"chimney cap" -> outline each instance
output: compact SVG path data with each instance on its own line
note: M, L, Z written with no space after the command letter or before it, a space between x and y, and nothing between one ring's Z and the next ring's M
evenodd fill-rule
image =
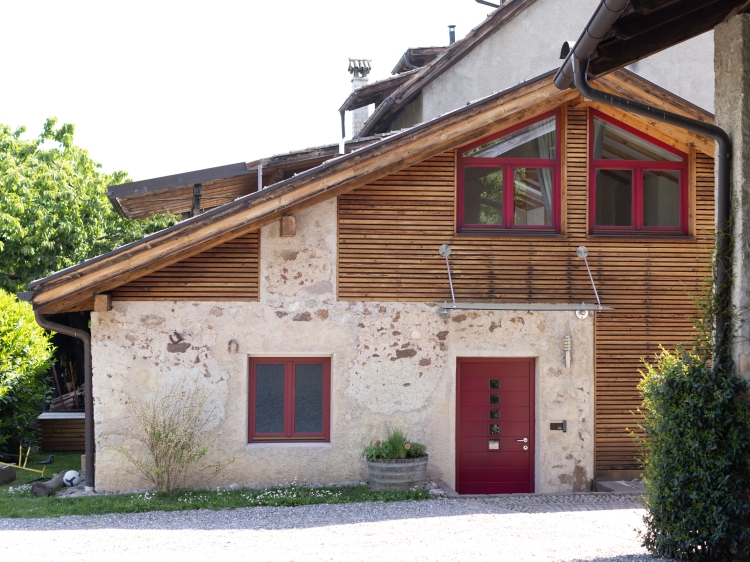
M359 76L362 77L366 77L369 73L371 69L371 59L363 59L349 58L349 63L348 72L350 73L355 77Z

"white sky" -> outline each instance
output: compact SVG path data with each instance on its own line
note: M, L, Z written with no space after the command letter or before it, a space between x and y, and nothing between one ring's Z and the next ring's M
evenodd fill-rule
M470 0L391 0L359 1L327 0L171 2L157 0L118 2L57 1L53 2L5 1L0 11L3 24L0 43L4 55L0 93L0 122L12 126L27 125L29 136L36 137L48 115L76 125L76 140L108 171L124 169L136 180L244 161L307 147L338 142L340 134L339 108L351 90L347 57L372 59L371 81L387 77L406 48L448 44L448 24L457 24L457 40L482 21L492 9Z

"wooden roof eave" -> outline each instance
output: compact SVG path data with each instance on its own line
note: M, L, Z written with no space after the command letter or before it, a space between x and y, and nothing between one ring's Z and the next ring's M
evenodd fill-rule
M44 313L64 312L101 293L209 248L278 220L282 216L316 204L442 152L480 138L500 127L508 126L549 110L579 95L574 91L560 92L551 81L553 70L540 77L494 95L392 136L361 149L334 159L273 186L179 223L167 229L32 283L34 307Z
M33 305L44 314L78 309L96 294L101 293L275 221L285 214L293 213L371 182L393 172L540 114L580 97L576 90L559 90L552 81L554 70L539 77L488 97L349 153L332 159L294 177L182 222L170 228L32 283ZM711 114L693 106L682 106L667 92L653 85L646 91L642 79L624 70L602 79L600 87L616 89L633 98L644 95L653 103L677 112L683 111L707 120L712 118Z

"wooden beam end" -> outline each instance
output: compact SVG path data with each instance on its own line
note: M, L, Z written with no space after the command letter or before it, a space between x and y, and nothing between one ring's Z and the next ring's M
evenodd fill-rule
M110 294L96 294L94 300L94 312L107 312L111 310L112 298Z
M295 236L296 232L296 217L293 215L288 215L282 217L280 221L280 235L283 237L291 237Z

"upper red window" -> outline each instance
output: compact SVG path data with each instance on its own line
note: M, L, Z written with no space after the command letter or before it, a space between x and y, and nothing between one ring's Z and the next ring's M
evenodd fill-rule
M458 154L458 232L546 232L553 233L559 231L560 201L560 153L559 111L554 111L518 125L459 149Z
M251 358L249 376L249 442L330 441L330 358Z
M687 155L604 114L591 110L591 177L594 186L590 191L590 231L602 234L687 234Z

